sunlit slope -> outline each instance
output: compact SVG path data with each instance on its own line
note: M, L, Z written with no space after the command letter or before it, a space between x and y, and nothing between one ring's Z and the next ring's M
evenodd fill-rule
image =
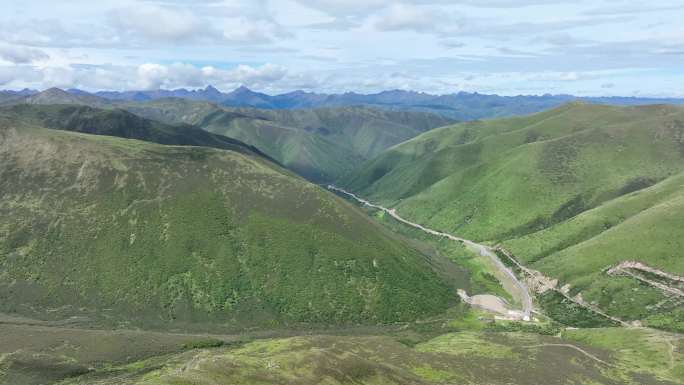
M684 109L670 106L618 107L571 104L558 109L527 117L462 124L434 130L388 150L346 181L345 186L361 194L397 207L401 214L419 223L477 240L501 242L528 266L559 280L558 287L568 285L570 295L581 294L584 299L595 303L610 314L628 320L640 320L672 330L684 330L684 308L680 297L629 276L607 275L607 269L624 261L637 261L670 274L684 276ZM676 283L661 281L676 288Z
M504 245L530 266L550 276L559 278L562 284L570 284L572 294L581 292L584 298L595 302L612 314L628 319L645 320L649 325L684 331L684 307L680 298L657 288L642 284L632 278L606 275L607 269L624 261L639 261L653 268L684 277L684 174L677 174L655 185L612 200L561 223L517 239L506 241ZM677 283L665 280L664 284L677 288Z
M266 156L259 150L238 140L224 136L209 133L199 128L186 124L167 124L154 120L144 118L120 109L103 109L80 105L59 104L51 105L20 104L11 106L0 107L0 115L11 121L20 121L30 125L36 125L54 129L92 134L113 136L130 139L137 139L161 144L211 147L235 151L247 154L255 154Z
M222 113L212 119L201 121L200 126L209 131L248 143L260 149L293 171L311 180L318 181L328 181L333 180L352 171L363 162L364 158L348 147L331 141L323 137L295 128L290 127L268 120L229 116Z
M192 102L180 99L162 99L143 103L129 103L123 107L139 115L169 123L187 123L199 126L213 133L229 136L255 146L297 173L315 181L329 181L337 179L353 170L362 163L389 147L409 139L430 129L452 123L450 119L428 113L379 110L365 107L349 107L291 110L264 110L248 108L226 108L204 102Z
M555 272L562 277L576 277L605 267L606 262L613 264L623 260L646 260L655 267L671 271L684 276L684 260L681 256L684 239L681 232L684 228L684 174L677 174L655 185L609 201L593 209L584 212L566 221L523 237L505 242L525 260L545 265L556 259L557 268Z
M450 124L453 120L429 113L401 111L394 111L358 106L349 107L284 110L270 110L236 109L235 112L253 116L272 121L290 127L295 127L324 137L330 141L353 149L355 153L366 159L372 158L387 148L416 136L430 129Z
M342 200L279 168L259 155L198 147L163 146L146 142L44 129L3 117L0 121L0 300L2 310L55 318L83 315L107 321L165 325L173 321L181 323L209 322L213 325L273 325L294 321L325 323L381 323L414 318L444 310L452 295L429 267L426 259Z
M443 334L418 344L404 344L385 336L308 336L254 341L241 346L196 350L119 366L113 372L100 371L65 380L62 384L108 384L122 377L132 384L181 384L192 383L212 385L239 384L378 384L398 385L403 384L428 385L451 384L495 385L599 384L604 385L640 384L645 385L678 385L683 368L679 347L683 344L680 337L647 330L614 328L574 330L563 333L562 338L523 333L484 333L462 332Z
M545 228L621 195L650 185L684 169L684 110L676 107L656 106L626 108L578 104L570 104L557 109L526 117L467 123L433 130L388 150L344 181L344 186L382 202L398 204L399 211L418 221L479 240L515 238Z

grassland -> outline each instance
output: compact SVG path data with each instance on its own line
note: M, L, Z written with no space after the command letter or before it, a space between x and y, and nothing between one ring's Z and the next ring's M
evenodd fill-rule
M378 212L371 219L358 208L283 169L238 140L223 148L166 146L141 141L60 131L54 129L131 137L162 143L201 138L187 127L157 123L122 112L67 106L21 106L4 108L0 118L0 309L12 315L0 315L0 384L436 384L588 384L671 385L684 383L682 335L643 328L595 328L611 324L547 292L537 299L549 318L535 324L492 320L492 315L456 302L455 288L507 297L485 261L453 242L441 241L411 229ZM459 125L432 131L391 149L348 182L354 185L370 175L374 182L361 192L397 204L403 214L444 230L504 244L528 265L571 285L570 294L579 294L612 314L669 330L682 330L682 303L632 278L606 275L603 268L629 258L681 275L681 195L683 190L681 109L666 107L617 108L574 104L535 116ZM469 216L459 216L462 207L474 208ZM611 164L609 171L595 165Z
M230 150L246 154L255 154L266 156L260 150L232 138L209 133L199 128L186 124L167 124L137 116L121 109L103 109L80 105L61 104L53 105L31 104L19 104L0 108L0 113L7 121L19 121L29 124L55 129L99 135L113 136L122 138L135 139L162 144L171 145L199 146Z
M167 355L202 347L219 346L227 345L231 339L225 336L226 341L199 335L160 333L128 330L100 330L76 328L72 326L56 326L3 323L0 328L0 384L15 385L37 385L57 382L66 378L83 375L95 370L108 371L115 367L124 366L131 370L140 366L138 362L152 358L161 365Z
M115 378L123 384L380 384L545 384L611 384L670 385L680 383L679 366L672 366L671 358L678 359L679 355L671 357L667 354L670 343L681 344L681 339L652 334L652 338L641 338L641 331L616 330L625 335L638 337L634 341L616 338L613 329L601 329L591 333L609 336L601 339L584 341L579 333L562 338L525 333L464 331L442 334L411 346L402 343L394 336L349 336L319 335L259 340L236 347L194 350L165 357L164 366L154 359L91 373L65 381L61 384L108 384Z
M286 126L279 123L267 120L255 119L250 117L226 120L223 116L201 122L201 126L208 131L234 138L256 146L298 174L308 179L319 182L333 180L354 170L355 167L362 163L365 159L349 147L322 136L299 129Z
M438 322L419 321L379 327L353 327L303 332L295 330L244 330L237 334L188 334L119 329L111 330L83 329L80 325L83 320L70 320L60 323L0 315L0 384L137 384L202 384L424 384L533 385L538 384L675 385L684 383L684 368L682 361L683 335L642 328L624 328L564 329L553 323L531 324L505 321L487 322L490 316L477 310L449 312Z
M163 146L146 142L44 129L10 119L0 121L0 272L0 302L3 311L55 319L79 315L107 325L143 325L151 328L196 327L227 329L246 326L276 327L295 323L322 324L388 323L432 315L444 311L455 298L446 283L435 273L426 257L337 197L289 173L258 155L198 147Z
M649 373L658 378L678 382L684 382L684 340L681 335L658 332L653 330L646 329L602 328L604 329L583 329L565 330L562 335L564 339L577 343L583 343L596 348L605 349L612 352L612 357L616 359L615 366L610 370L614 373Z
M436 237L404 224L382 211L371 209L364 209L370 216L393 231L413 241L416 247L428 254L438 256L437 260L448 260L454 264L442 266L441 271L448 271L448 282L452 284L455 289L462 289L471 294L494 294L512 303L514 298L506 291L496 276L498 269L492 264L490 259L468 249L462 244L447 239Z
M573 293L581 292L585 299L596 302L601 308L616 316L627 319L639 319L648 325L684 332L684 299L669 294L629 277L608 276L605 272L606 268L625 260L639 260L659 269L681 275L684 264L682 260L681 230L684 226L684 175L677 174L651 186L610 201L595 208L584 212L567 221L521 238L508 241L504 244L528 264L571 285Z
M180 99L161 99L144 103L131 103L121 106L136 114L168 123L184 123L196 125L210 132L234 138L257 147L298 174L315 181L331 181L351 172L364 161L378 155L381 151L430 129L451 123L452 120L428 113L379 110L365 107L348 107L299 110L264 110L245 108L226 108L203 102L192 102Z
M636 260L659 269L680 275L684 269L681 200L684 165L684 109L671 106L615 107L572 103L556 109L525 117L465 123L432 130L386 151L344 180L343 186L369 198L397 208L402 216L434 228L475 240L502 243L523 262L560 282L558 287L570 283L572 296L581 293L586 300L596 303L610 314L629 320L639 320L673 330L682 330L681 302L631 278L607 276L603 270L620 261Z

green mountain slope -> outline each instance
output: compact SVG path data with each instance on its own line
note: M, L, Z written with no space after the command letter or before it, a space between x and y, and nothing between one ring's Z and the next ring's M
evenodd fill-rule
M298 129L260 118L236 116L232 113L220 111L208 116L200 122L199 126L210 132L232 137L261 149L290 169L308 179L319 182L333 180L350 172L364 161L364 158L357 154L349 147L335 143L323 137Z
M680 335L669 335L645 329L616 329L590 329L566 331L560 337L542 336L527 333L461 332L443 334L414 345L408 345L388 336L303 336L253 341L243 345L189 351L117 366L78 377L70 378L59 384L111 384L125 377L126 383L145 385L174 384L296 384L421 385L456 384L493 385L525 384L530 385L571 384L620 385L632 384L649 385L678 385L684 365L681 361L682 354L678 349L684 342Z
M628 300L633 288L643 286L630 278L608 277L602 270L620 261L634 259L675 274L684 273L684 239L681 220L681 173L684 169L684 109L670 106L614 107L572 103L554 110L525 117L461 124L433 130L388 150L346 180L346 187L363 195L396 207L401 214L418 222L474 239L507 242L518 257L544 273L576 286L572 293L582 292L585 299L600 301L615 314L631 319L643 318L663 297L656 288L642 287L635 300ZM677 303L671 303L659 310L666 311ZM626 301L635 301L634 306L625 306Z
M684 218L684 174L680 173L652 186L609 201L593 209L584 212L566 221L520 238L506 241L505 245L527 264L570 285L573 293L581 292L584 298L595 302L611 314L628 319L639 319L645 321L647 325L684 331L684 304L681 298L664 294L661 290L640 283L634 279L606 275L606 269L625 261L639 261L663 271L684 276L683 240ZM677 288L672 282L662 282Z
M109 324L123 321L141 325L204 324L225 327L245 325L276 325L289 322L342 323L382 323L419 317L444 310L453 296L423 256L345 202L285 171L258 155L199 147L166 146L140 141L46 129L31 121L17 120L15 116L0 116L0 305L0 310L51 318L84 315Z
M21 104L12 106L0 108L0 114L4 115L9 119L18 120L55 129L101 135L105 135L131 139L136 139L170 145L205 146L236 151L248 154L256 154L267 157L260 150L232 138L214 134L187 124L177 125L170 125L143 118L123 110L99 109L86 106L60 104L56 105L36 105Z
M235 138L255 146L296 172L312 180L319 181L335 180L353 170L364 161L379 154L382 150L413 137L430 129L454 122L443 117L426 113L377 110L365 107L327 108L304 110L264 110L245 108L224 108L205 102L193 102L181 99L161 99L143 103L129 103L123 107L138 115L170 123L187 123L199 126L211 132Z
M234 112L276 122L289 127L295 127L324 137L330 141L353 149L358 154L367 159L374 157L387 148L416 136L430 129L453 123L453 121L440 116L427 113L381 110L364 107L348 107L344 108L326 108L295 110L268 110L238 109Z

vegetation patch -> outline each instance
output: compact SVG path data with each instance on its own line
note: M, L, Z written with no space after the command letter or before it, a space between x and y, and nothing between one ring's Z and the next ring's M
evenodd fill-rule
M548 291L537 297L542 308L542 312L557 322L566 326L589 328L612 326L617 326L612 320L608 319L603 316L581 306L571 301L554 291Z
M477 241L500 242L527 266L571 287L612 315L629 320L645 319L656 313L666 315L676 308L649 289L603 274L604 269L625 260L639 261L674 274L684 274L684 265L679 257L684 246L681 230L684 226L684 196L681 189L684 167L678 131L672 122L681 121L684 111L681 107L619 107L572 103L548 111L528 116L457 124L429 131L386 151L341 181L341 187L398 211L402 216L426 226ZM676 321L655 322L675 330ZM487 275L476 276L486 286Z
M0 229L0 260L4 273L0 278L1 308L42 317L66 317L83 314L113 326L123 322L147 327L236 328L251 326L271 328L295 323L320 324L392 323L431 316L447 309L456 300L451 290L422 253L331 194L287 172L260 155L198 147L164 146L146 142L52 130L29 126L20 130L1 129L11 135L0 154L0 176L7 182L0 186ZM48 311L58 306L60 312Z
M424 352L445 353L458 355L462 354L492 358L504 358L514 360L520 357L508 346L481 339L478 334L470 332L460 332L447 334L437 337L429 341L416 346L416 350L420 352Z

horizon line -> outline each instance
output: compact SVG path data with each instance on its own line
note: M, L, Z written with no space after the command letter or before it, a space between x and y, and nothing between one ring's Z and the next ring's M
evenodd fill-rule
M629 95L580 95L564 93L556 94L547 92L542 94L510 94L486 93L475 91L466 91L464 90L441 94L415 90L411 89L401 89L397 88L365 93L357 91L324 92L310 91L303 89L294 89L290 91L272 94L266 92L258 91L243 85L238 86L228 91L224 91L210 84L203 87L198 87L194 88L190 87L168 88L117 90L103 89L92 91L72 87L68 88L63 88L54 86L42 89L30 88L26 87L19 89L0 89L0 92L12 92L17 93L29 91L36 93L41 93L53 89L60 90L69 93L73 93L69 91L77 91L96 96L99 93L127 93L138 92L142 93L151 92L172 92L176 91L199 92L214 89L223 95L227 95L242 89L250 92L257 93L272 97L281 96L299 92L308 94L325 96L338 95L346 95L351 94L363 96L371 96L385 93L394 92L412 93L421 95L438 97L445 96L452 96L461 94L474 95L506 97L563 97L586 98L612 98L635 99L683 100L684 96L665 96L645 95L641 96Z

